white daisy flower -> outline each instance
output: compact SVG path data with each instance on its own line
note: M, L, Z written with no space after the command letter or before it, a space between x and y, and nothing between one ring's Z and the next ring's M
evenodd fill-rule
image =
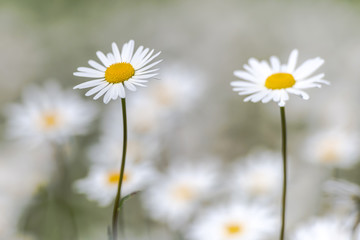
M203 81L204 77L202 73L194 70L189 67L180 65L169 65L162 73L162 81L155 84L150 90L151 98L155 100L158 105L163 109L170 110L174 109L179 109L186 110L194 106L194 102L199 98L204 90Z
M239 92L239 95L250 95L243 100L246 101L257 102L261 101L264 103L271 101L277 102L279 106L285 106L285 102L289 99L289 93L301 96L305 100L309 99L309 95L302 89L312 88L316 87L320 88L322 84L329 84L329 82L323 79L324 75L323 73L314 76L310 76L324 63L324 60L318 57L313 59L309 59L297 68L296 66L298 55L298 50L294 49L291 53L287 64L281 64L279 59L275 56L270 57L270 64L266 61L259 61L254 58L250 58L247 65L246 63L243 67L247 71L239 70L234 71L234 75L243 81L235 81L231 82L231 86L233 86L233 90Z
M328 180L324 185L324 191L328 194L332 201L332 205L337 208L345 209L349 210L346 212L352 213L356 213L360 214L360 186L350 182L343 180Z
M302 226L295 231L291 239L294 240L310 240L314 239L319 240L347 240L351 239L351 233L347 227L343 223L341 220L333 217L314 219L307 223Z
M120 176L119 167L113 167L97 165L93 165L90 170L89 174L86 178L79 180L75 182L74 186L77 192L81 193L86 194L89 200L93 200L98 202L100 206L108 206L115 198L117 191L118 184ZM135 192L140 191L153 180L155 176L155 172L153 168L146 164L139 164L135 165L130 162L127 162L124 173L122 189L122 197Z
M111 99L116 100L118 97L125 98L125 87L131 91L135 91L137 86L145 87L144 83L157 75L158 69L151 69L163 60L152 62L160 53L160 52L153 55L154 50L145 49L141 46L134 52L134 41L130 40L129 42L124 44L120 54L120 52L116 43L112 43L112 51L106 55L102 51L97 51L97 57L101 60L102 65L93 60L89 60L89 65L93 68L85 67L79 67L74 75L80 77L93 78L94 80L85 82L74 87L76 89L92 88L84 95L89 96L96 94L93 99L97 99L104 95L103 101L106 105Z
M86 133L91 123L95 116L96 110L93 105L84 101L71 91L64 91L56 82L50 82L45 85L43 89L35 87L27 89L23 96L23 104L16 104L10 105L7 112L8 118L8 133L11 138L21 140L34 146L35 145L45 143L62 143L70 137Z
M233 168L233 175L231 183L231 187L232 191L236 194L241 194L242 196L264 200L273 199L279 197L281 192L282 173L281 160L281 154L275 153L268 151L259 151L261 152L256 152L249 155L244 159L247 162L243 163L237 163Z
M216 182L216 168L207 161L207 165L176 162L169 166L168 172L164 175L158 178L156 182L143 194L143 202L151 217L157 221L166 223L172 229L181 229L188 221L190 219L202 200L206 199L214 190L214 186Z
M358 147L359 145L359 136L355 133L351 133L345 130L341 129L334 129L332 130L325 130L317 133L310 137L307 141L305 145L305 156L307 161L318 164L324 166L334 167L341 168L349 168L355 165L359 160L360 152Z
M255 240L268 239L278 231L278 222L272 211L272 210L260 205L251 205L240 203L233 203L228 205L222 205L215 208L211 208L204 213L200 215L198 219L193 223L188 235L188 239L193 240L205 240L203 239L212 240Z

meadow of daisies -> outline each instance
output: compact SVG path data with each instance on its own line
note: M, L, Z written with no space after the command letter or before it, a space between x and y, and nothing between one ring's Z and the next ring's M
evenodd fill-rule
M358 105L360 37L353 24L360 21L360 2L354 1L205 1L169 1L165 0L135 1L55 0L13 1L5 0L0 3L0 51L0 100L2 117L0 151L0 240L115 240L120 239L143 240L153 239L164 240L360 240L360 138Z

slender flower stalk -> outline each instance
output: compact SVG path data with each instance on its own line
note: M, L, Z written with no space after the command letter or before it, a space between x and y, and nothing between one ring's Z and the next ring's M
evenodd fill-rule
M323 79L324 75L323 73L313 76L313 74L325 61L319 57L307 60L298 67L296 67L298 56L298 50L294 49L290 54L287 64L281 64L279 58L275 56L270 57L270 63L264 60L260 61L254 58L250 58L247 64L244 65L244 70L235 70L233 74L241 80L231 82L234 91L238 92L239 95L249 95L243 100L246 101L267 103L271 101L278 103L281 113L282 143L283 169L282 215L282 222L280 236L280 240L284 240L285 226L287 176L286 145L286 134L285 107L286 102L290 99L289 94L297 95L306 101L311 97L303 90L311 88L320 88L324 84L329 85L330 83Z
M121 202L121 191L124 173L127 145L127 125L126 106L126 102L125 98L121 98L122 107L123 123L123 148L121 165L120 170L120 175L119 179L117 192L114 205L112 223L112 236L113 240L117 240L117 230L118 224L119 212L121 209L120 200Z
M287 141L286 126L285 107L280 107L281 121L282 141L282 148L283 168L283 181L282 200L281 221L280 240L284 240L285 224L286 206L286 202L287 182Z

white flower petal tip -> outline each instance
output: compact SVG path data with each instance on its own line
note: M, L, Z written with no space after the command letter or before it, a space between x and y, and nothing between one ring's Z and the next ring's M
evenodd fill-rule
M295 49L291 51L287 64L281 64L277 56L270 56L270 62L263 60L260 61L254 58L250 58L247 64L243 65L244 70L236 70L232 73L241 81L234 81L230 83L234 91L238 92L239 95L250 95L243 100L246 102L260 102L265 103L272 101L283 107L289 99L289 94L299 95L303 100L308 100L309 98L308 94L303 91L303 89L315 88L319 88L323 85L330 85L330 83L323 79L324 74L320 74L312 76L315 71L325 62L323 58L317 57L306 61L298 67L296 66L298 55L298 50Z
M74 89L92 88L84 95L89 96L96 94L93 98L95 100L103 96L103 102L106 104L112 100L116 100L118 97L125 98L125 88L131 91L136 91L136 86L146 87L145 82L150 79L154 79L158 74L158 69L152 68L164 60L162 59L153 62L161 53L161 50L154 55L154 50L149 51L149 49L142 46L139 47L134 51L135 40L130 40L123 45L120 52L118 45L114 42L111 43L112 52L105 54L101 51L97 51L96 54L101 63L89 59L88 63L91 67L81 67L77 68L77 72L74 72L73 75L79 77L84 77L94 79L75 86Z

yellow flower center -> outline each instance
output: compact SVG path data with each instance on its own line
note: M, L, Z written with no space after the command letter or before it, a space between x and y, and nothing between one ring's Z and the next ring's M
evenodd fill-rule
M120 178L120 174L116 172L112 172L108 174L108 182L111 184L116 184L118 183ZM127 181L129 177L127 173L124 173L123 178L123 182L126 182Z
M243 231L243 227L239 224L228 224L227 226L226 224L225 230L226 228L226 233L229 235L233 235L241 233Z
M276 73L271 75L266 79L265 83L265 87L269 89L283 89L292 87L295 83L296 82L292 74L286 73Z
M117 63L113 64L106 69L105 74L105 80L110 83L118 83L123 82L131 78L135 74L135 70L131 64L130 63L120 62L122 63Z
M339 153L338 148L339 142L335 139L330 139L326 141L319 147L320 152L321 162L325 163L329 163L329 164L338 162L340 160L339 157Z
M173 195L175 198L176 199L182 201L186 201L192 199L194 196L194 192L190 187L181 185L183 186L178 186L178 187L174 189Z
M58 115L55 113L44 113L41 119L41 125L44 130L48 130L52 129L56 127L60 124L60 120Z

